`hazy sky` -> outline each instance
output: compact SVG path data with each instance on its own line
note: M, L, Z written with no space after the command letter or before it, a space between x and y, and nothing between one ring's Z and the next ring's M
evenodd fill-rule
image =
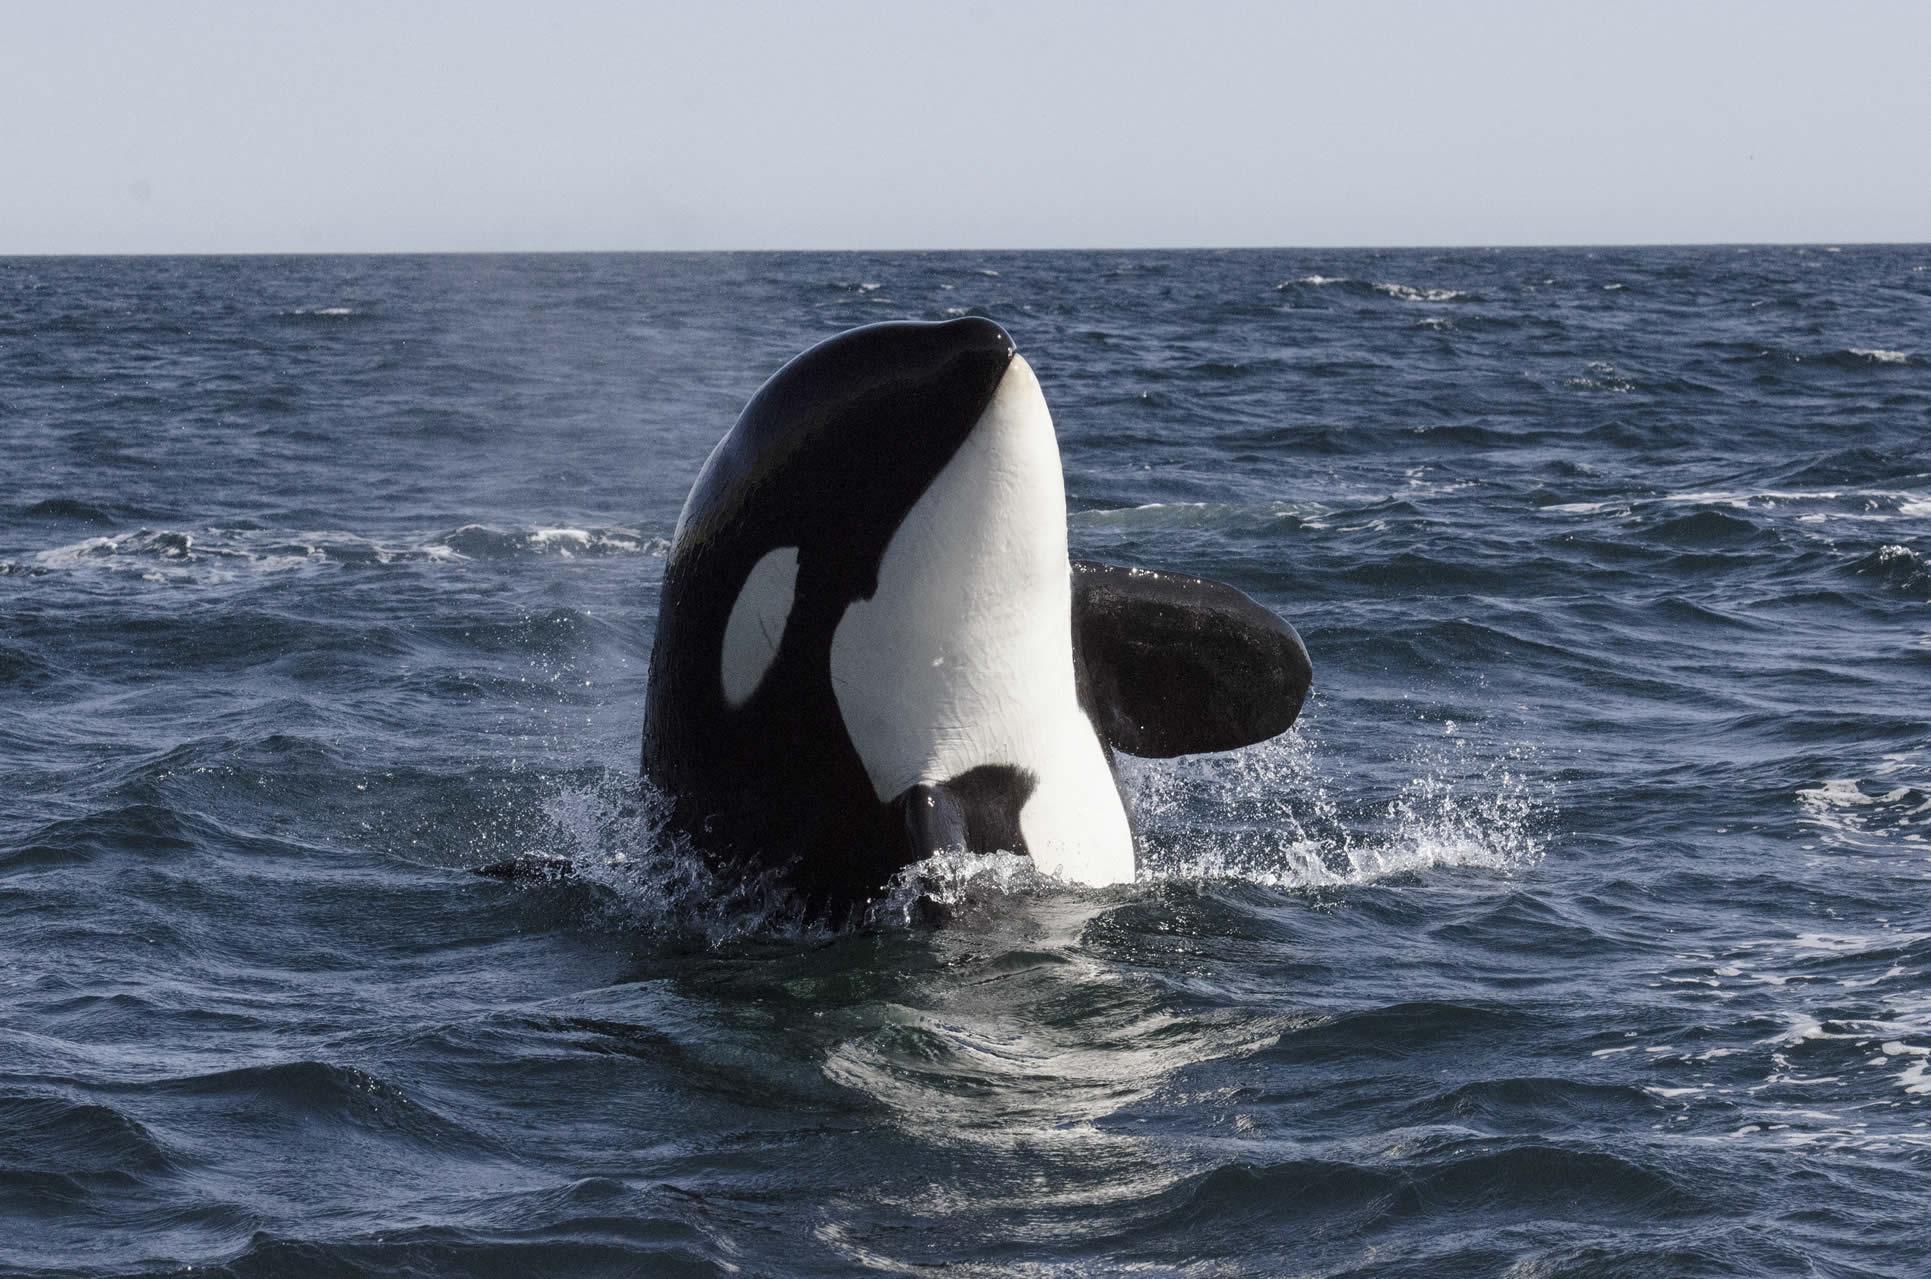
M0 1L0 253L118 252L1479 244L1931 240L1931 2L1426 3L818 2L541 3Z

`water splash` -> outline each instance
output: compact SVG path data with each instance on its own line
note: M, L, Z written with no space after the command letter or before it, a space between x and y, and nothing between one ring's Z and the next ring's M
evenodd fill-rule
M1328 775L1317 743L1300 730L1240 752L1159 761L1122 760L1121 782L1141 829L1140 884L1196 879L1234 879L1291 891L1348 887L1446 866L1512 873L1539 863L1553 806L1520 749L1494 755L1450 726L1403 762L1399 784ZM592 926L701 939L714 945L749 935L823 935L830 930L808 922L776 872L738 876L716 871L669 822L666 799L631 774L607 770L584 782L568 783L544 800L536 832L520 855L555 866L550 878L590 889ZM1006 902L1086 891L1037 869L1023 854L943 852L902 869L858 926L906 930L930 919L933 906L952 919L995 913Z
M720 944L751 934L804 936L825 930L805 923L801 908L775 874L720 875L681 834L670 827L667 797L631 773L607 768L586 779L566 783L543 799L535 829L516 856L544 869L529 879L578 890L586 894L585 923L597 928Z
M1551 801L1527 771L1522 750L1488 756L1453 725L1404 763L1408 778L1391 788L1363 778L1329 778L1317 742L1302 729L1244 751L1166 761L1133 761L1123 772L1146 842L1140 879L1232 878L1287 889L1329 888L1374 882L1405 873L1450 866L1510 872L1534 866L1544 854L1542 832L1554 810Z

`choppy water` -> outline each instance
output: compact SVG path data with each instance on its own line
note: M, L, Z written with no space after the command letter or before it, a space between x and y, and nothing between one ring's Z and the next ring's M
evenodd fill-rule
M0 1272L32 1274L837 1274L945 1267L958 1274L1922 1275L1931 1258L1931 247L1594 251L0 260L0 699ZM803 934L659 842L633 772L662 550L696 466L761 378L804 344L854 323L973 311L1004 322L1039 373L1063 436L1075 553L1229 579L1296 622L1316 662L1316 695L1292 735L1242 754L1129 766L1146 845L1141 884L1101 893L1039 881L1007 858L953 866L961 918L949 929ZM462 869L526 851L580 859L584 882L508 888Z

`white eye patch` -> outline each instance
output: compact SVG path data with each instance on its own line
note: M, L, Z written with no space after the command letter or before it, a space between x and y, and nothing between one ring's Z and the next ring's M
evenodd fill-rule
M720 675L725 699L732 710L740 707L751 697L775 660L794 601L798 568L798 547L777 547L761 557L749 572L728 617L723 637Z

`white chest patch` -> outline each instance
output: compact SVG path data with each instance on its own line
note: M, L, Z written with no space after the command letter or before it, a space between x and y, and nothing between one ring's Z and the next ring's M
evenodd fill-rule
M1104 749L1078 702L1071 641L1071 589L1062 474L1051 420L1031 368L1015 356L979 423L905 518L886 549L874 598L853 602L834 631L830 673L842 717L880 802L889 802L913 784L938 784L980 765L1013 765L1031 772L1038 783L1018 816L1033 861L1043 870L1094 885L1130 881L1135 873L1132 837Z
M728 617L723 636L720 674L725 700L734 709L742 706L754 693L776 657L793 604L798 570L798 547L782 547L771 550L761 557L749 572Z

